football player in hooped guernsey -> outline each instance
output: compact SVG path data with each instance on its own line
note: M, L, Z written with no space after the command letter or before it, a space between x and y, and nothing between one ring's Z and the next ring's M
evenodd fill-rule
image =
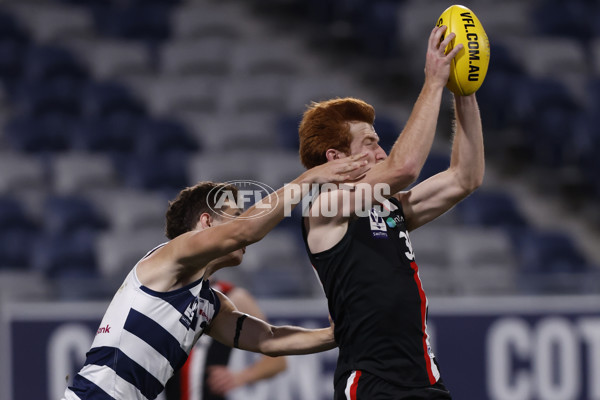
M174 372L183 366L192 347L203 333L227 345L272 356L319 352L335 347L332 327L310 330L292 326L276 327L256 318L240 313L226 296L210 287L208 277L221 268L240 264L247 246L261 239L283 218L285 208L295 205L301 197L283 195L292 185L299 190L314 183L341 182L353 178L360 178L369 168L362 154L328 166L320 166L307 171L290 184L280 189L242 213L236 206L234 201L224 202L221 211L233 219L216 212L218 199L210 195L211 190L228 190L235 195L237 191L235 187L211 182L203 182L181 191L175 200L170 203L166 216L166 236L171 240L153 249L135 265L115 295L104 316L83 366L63 395L66 400L106 399L113 400L155 399ZM265 214L265 205L271 205L271 211Z
M444 87L448 81L450 62L463 47L461 43L446 54L444 49L454 37L453 32L441 40L447 26L433 28L429 39L425 65L425 82L405 127L388 154L378 145L378 137L373 127L375 115L373 107L363 101L352 98L336 99L310 104L299 127L301 160L307 169L367 151L371 170L351 189L323 190L315 196L302 224L307 251L325 291L339 349L339 355L334 380L335 400L348 399L370 400L385 399L451 399L450 393L443 384L437 362L430 346L427 331L427 301L408 233L443 214L481 185L484 173L484 151L480 115L475 95L454 97L455 123L450 165L448 169L404 191L418 176L431 148L436 128ZM383 185L388 188L387 199L379 200L374 189L369 192L360 190L365 187L375 187ZM321 209L337 209L336 215L319 213Z

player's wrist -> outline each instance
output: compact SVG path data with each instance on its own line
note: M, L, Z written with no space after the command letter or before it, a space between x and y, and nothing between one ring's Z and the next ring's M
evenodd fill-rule
M424 84L423 83L422 93L428 93L437 94L442 92L447 82L443 80L436 77L428 77L427 79L426 77Z

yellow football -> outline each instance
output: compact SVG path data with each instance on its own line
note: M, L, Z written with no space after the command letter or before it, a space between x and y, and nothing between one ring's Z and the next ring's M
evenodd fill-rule
M468 95L477 91L483 83L488 69L490 57L490 45L486 32L476 15L468 8L461 5L452 5L445 10L438 19L437 26L446 25L447 29L444 36L454 31L456 36L446 48L446 52L450 51L457 43L462 43L464 47L453 60L451 64L449 81L447 85L448 89L457 95Z

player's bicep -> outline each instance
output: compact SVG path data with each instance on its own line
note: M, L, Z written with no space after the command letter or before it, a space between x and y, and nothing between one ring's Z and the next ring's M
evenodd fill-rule
M450 169L439 173L418 184L410 190L405 192L401 192L396 195L402 204L403 210L407 225L407 229L411 231L423 225L440 216L449 210L457 203L464 198L464 192L457 183L457 181L453 171Z

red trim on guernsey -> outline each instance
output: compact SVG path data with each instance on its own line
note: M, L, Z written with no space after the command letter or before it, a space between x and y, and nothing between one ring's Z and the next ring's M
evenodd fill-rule
M233 284L227 281L216 281L213 285L211 282L211 286L215 289L220 291L224 294L226 295L234 288Z
M353 400L357 400L357 394L356 396L357 390L358 382L361 375L361 371L359 370L354 371L356 372L355 377L350 389L350 399Z
M190 367L192 356L193 350L190 355L182 367L179 374L180 380L180 398L183 400L187 400L191 398L190 375Z
M417 263L413 261L410 265L413 270L415 271L414 275L414 279L417 285L421 302L421 323L423 334L422 338L426 368L428 374L429 380L432 385L436 383L436 379L433 373L427 345L426 323L427 301L418 272L418 268Z

